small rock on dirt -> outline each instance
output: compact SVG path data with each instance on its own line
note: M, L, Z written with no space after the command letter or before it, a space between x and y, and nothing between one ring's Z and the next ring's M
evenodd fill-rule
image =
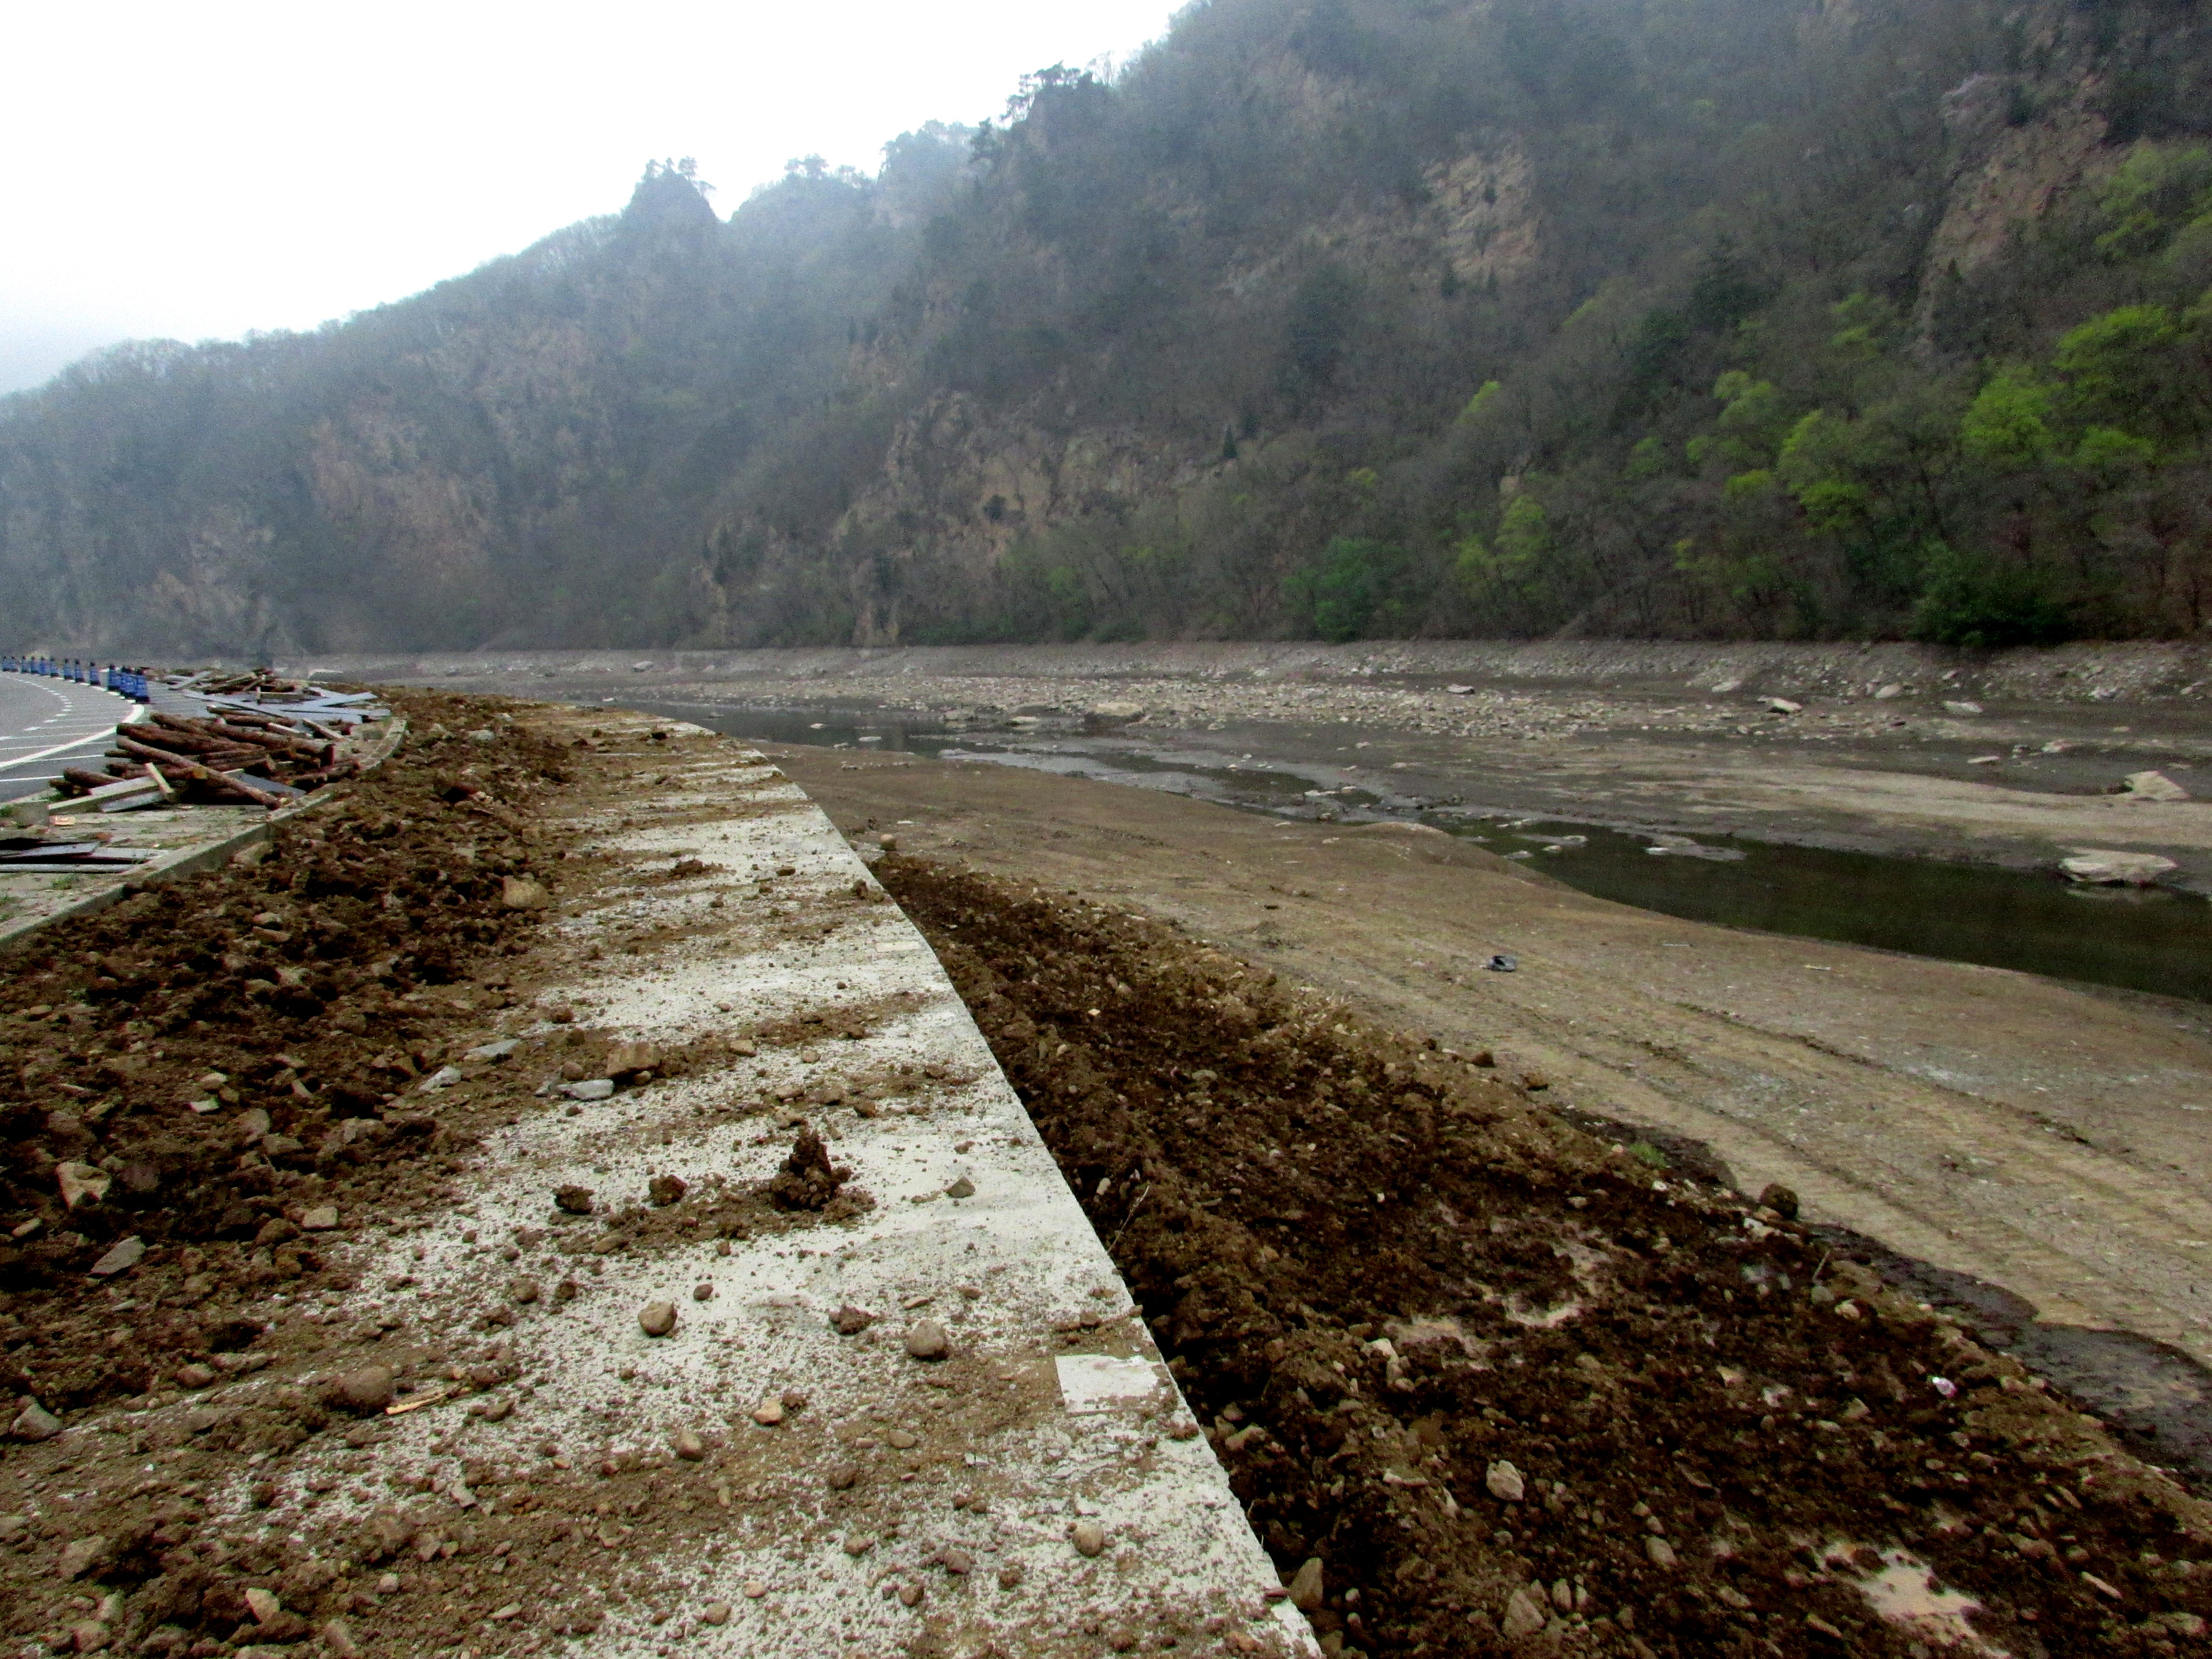
M1492 1495L1502 1501L1517 1503L1525 1498L1525 1485L1521 1473L1511 1462L1500 1461L1490 1464L1486 1472L1486 1486Z
M592 1213L593 1189L576 1185L565 1185L557 1189L554 1196L555 1206L565 1212L581 1215Z
M531 878L509 876L503 879L501 902L505 908L519 910L531 910L548 908L552 902L551 896L543 884Z
M612 1079L603 1078L564 1084L558 1091L568 1099L583 1102L602 1100L611 1097L615 1090Z
M664 1207L680 1202L688 1189L687 1184L681 1177L672 1175L654 1176L648 1182L648 1198L654 1206Z
M397 1380L391 1366L373 1364L343 1374L333 1387L333 1397L336 1402L351 1410L364 1413L382 1411L392 1401Z
M1675 1551L1668 1540L1655 1534L1645 1536L1644 1546L1647 1555L1654 1565L1665 1569L1673 1569L1678 1565L1678 1559Z
M615 1079L626 1079L641 1072L661 1070L663 1064L663 1055L657 1045L643 1042L623 1042L615 1046L609 1053L605 1066L606 1076Z
M1984 711L1980 704L1968 701L1945 701L1942 705L1946 712L1958 717L1972 717L1980 715Z
M945 1189L947 1196L958 1200L973 1196L976 1189L971 1179L963 1176L957 1178Z
M1289 1600L1299 1611L1310 1613L1320 1612L1326 1601L1322 1560L1318 1557L1307 1559L1297 1571L1286 1585Z
M334 1231L339 1225L339 1212L335 1206L324 1205L310 1207L302 1212L299 1224L303 1231Z
M942 1326L933 1320L924 1319L916 1322L908 1332L905 1344L908 1353L916 1360L938 1361L946 1358L950 1351L949 1337Z
M1085 1520L1076 1523L1071 1532L1071 1540L1077 1553L1087 1558L1095 1558L1103 1553L1106 1541L1103 1528L1097 1521Z
M657 1338L668 1336L675 1328L678 1322L677 1310L672 1303L662 1301L649 1304L641 1308L638 1316L640 1327L647 1336Z
M112 1184L112 1176L94 1165L72 1161L64 1161L55 1166L56 1177L65 1208L74 1210L99 1203L105 1197Z
M106 1559L109 1552L108 1540L103 1535L88 1535L73 1540L64 1548L56 1569L58 1576L66 1582L79 1578Z
M1802 705L1792 700L1774 696L1765 700L1765 708L1770 712L1787 715L1802 712Z
M527 1278L518 1278L510 1284L508 1293L510 1300L519 1305L528 1305L535 1304L540 1299L540 1287L536 1280Z
M146 1255L146 1246L141 1238L132 1237L119 1241L100 1257L88 1271L93 1277L111 1277L126 1271L138 1263Z
M697 1462L704 1459L708 1451L706 1442L697 1432L690 1429L681 1429L672 1436L672 1449L679 1459L689 1462Z
M713 1626L726 1625L732 1614L733 1610L731 1604L726 1601L715 1601L706 1604L701 1611L700 1617L702 1623Z
M1515 1589L1508 1599L1501 1620L1501 1632L1510 1641L1533 1635L1543 1629L1548 1622L1549 1613L1541 1599L1526 1585Z
M26 1398L11 1425L10 1434L17 1440L27 1442L42 1442L59 1433L63 1426L58 1419L35 1400Z
M856 1464L848 1462L831 1465L824 1473L825 1483L833 1490L841 1491L848 1490L857 1483L860 1471Z
M857 1335L866 1330L874 1321L874 1316L852 1304L844 1304L830 1316L830 1322L840 1335Z
M781 1423L786 1416L785 1407L780 1399L772 1396L763 1400L753 1408L751 1415L754 1421L764 1426L774 1426Z
M1780 1183L1769 1183L1759 1193L1758 1201L1760 1206L1772 1210L1786 1219L1795 1220L1799 1214L1800 1202L1798 1196L1793 1189Z

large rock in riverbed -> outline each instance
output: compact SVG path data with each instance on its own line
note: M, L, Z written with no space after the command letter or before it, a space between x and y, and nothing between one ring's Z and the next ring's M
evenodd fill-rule
M2175 861L2155 854L2090 848L2076 848L2075 854L2061 861L2061 869L2069 879L2081 884L2145 886L2155 884L2161 876L2177 867Z
M2131 799L2166 802L2190 799L2188 792L2160 772L2154 770L2144 770L2128 775L2124 781L2125 794Z

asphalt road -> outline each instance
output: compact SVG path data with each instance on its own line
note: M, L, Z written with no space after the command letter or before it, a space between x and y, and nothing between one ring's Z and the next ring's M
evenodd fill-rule
M76 764L100 769L100 757L111 733L135 708L129 699L104 690L55 678L0 672L0 801L40 793L64 764Z

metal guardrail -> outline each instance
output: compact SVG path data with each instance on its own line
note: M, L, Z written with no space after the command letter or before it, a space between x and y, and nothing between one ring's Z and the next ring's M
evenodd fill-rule
M104 689L143 705L150 702L150 678L144 672L112 664L104 666L82 659L0 654L0 672L58 678Z

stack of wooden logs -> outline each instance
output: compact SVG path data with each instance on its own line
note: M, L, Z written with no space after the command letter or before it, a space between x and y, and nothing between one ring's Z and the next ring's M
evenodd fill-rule
M358 762L337 757L336 735L314 721L267 713L228 710L201 720L155 711L148 720L118 728L105 775L77 768L65 768L55 787L73 797L122 780L160 775L181 799L212 804L247 804L273 808L319 786L358 772Z

